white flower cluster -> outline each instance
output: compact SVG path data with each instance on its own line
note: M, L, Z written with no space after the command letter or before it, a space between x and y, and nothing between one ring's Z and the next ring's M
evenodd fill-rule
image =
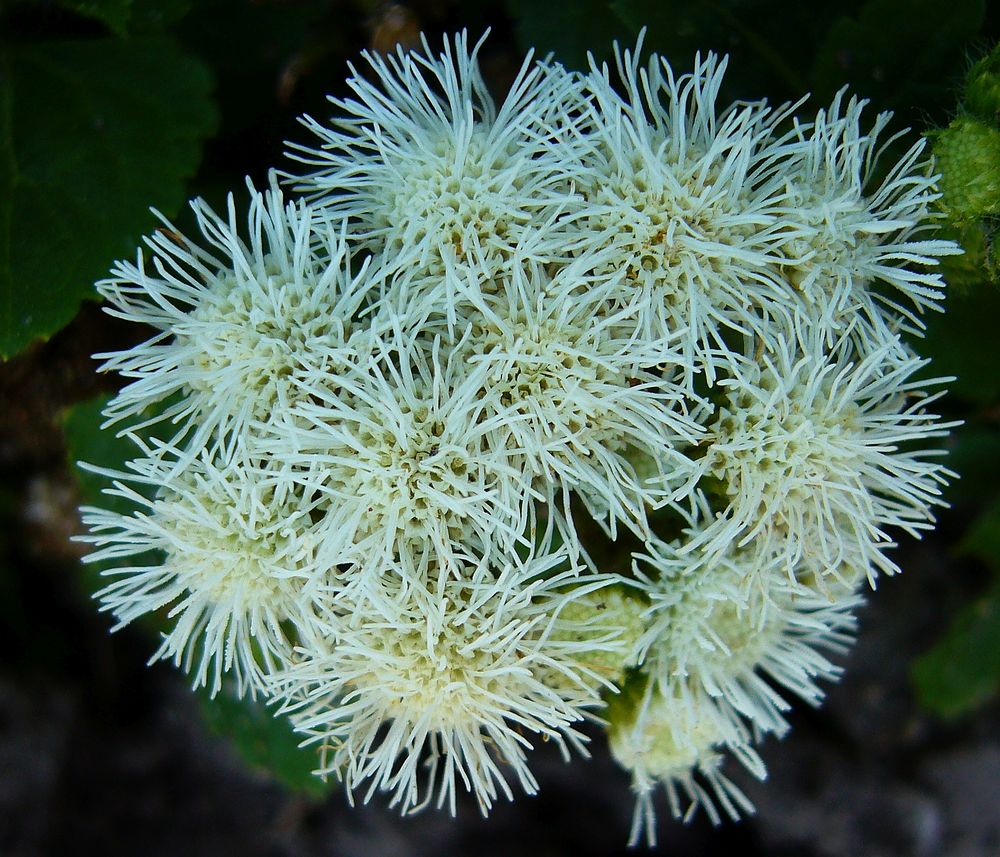
M295 149L294 199L251 187L248 216L192 203L199 236L184 239L169 222L97 287L114 315L155 329L143 344L98 357L129 381L105 412L138 451L109 492L133 502L132 513L85 509L94 561L116 561L99 599L121 624L160 610L168 629L154 658L171 659L214 693L223 685L273 701L320 753L319 774L341 777L349 794L385 791L404 813L471 791L485 814L497 796L536 789L527 754L538 738L583 752L582 719L605 723L615 757L634 774L637 836L652 829L652 790L665 785L674 812L741 813L749 803L721 768L728 755L762 776L756 741L787 730L788 694L815 704L839 669L827 658L849 642L860 587L898 569L888 554L897 533L927 530L947 474L932 443L950 428L929 411L921 361L901 337L919 333L923 311L938 308L944 287L933 266L956 246L934 238L928 211L938 192L920 142L887 166L884 114L866 123L861 102L840 96L808 122L794 118L801 105L716 104L726 62L710 55L679 77L662 58L619 53L616 75L603 66L581 75L529 56L500 106L490 97L464 34L443 50L370 56L330 123L305 119L318 141Z

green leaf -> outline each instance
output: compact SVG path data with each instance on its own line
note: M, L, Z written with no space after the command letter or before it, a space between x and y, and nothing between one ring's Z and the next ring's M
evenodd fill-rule
M948 454L944 464L959 475L958 480L953 480L945 490L945 498L950 504L961 507L965 510L980 509L993 500L1000 485L1000 430L993 426L970 423L954 429L948 441Z
M103 421L102 411L110 397L102 396L95 399L75 405L66 412L63 424L69 462L75 473L80 487L82 499L88 503L97 503L117 511L128 511L119 498L104 497L101 490L108 485L108 479L79 466L80 461L96 466L116 470L124 470L125 462L137 452L135 445L125 437L117 438L113 427L103 431L100 427Z
M932 371L938 375L954 375L958 378L948 386L952 394L974 404L989 404L997 401L1000 396L1000 373L996 370L1000 359L1000 341L996 334L996 319L1000 317L1000 288L985 283L967 292L954 291L948 296L945 312L932 314L927 320L927 333L925 339L916 342L917 351L932 359Z
M1000 585L959 614L942 640L914 662L912 676L920 703L925 708L946 718L956 717L987 701L995 695L1000 684Z
M205 156L205 165L199 176L197 192L218 209L224 209L228 192L243 187L246 174L262 177L273 167L290 165L284 161L285 140L304 142L305 132L297 116L304 112L320 118L328 116L331 109L326 95L333 93L347 95L344 60L356 60L357 47L350 33L322 15L332 14L327 3L309 2L295 5L294 14L284 2L250 2L235 17L231 0L201 0L174 32L183 46L209 64L216 85L215 96L222 120ZM226 39L218 39L219 32L226 32Z
M101 21L114 33L118 35L126 35L132 10L132 0L60 0L60 5L80 14Z
M181 18L189 11L192 0L142 0L137 6L133 0L57 0L58 4L80 15L100 21L113 33L118 36L147 32L161 31Z
M36 337L51 335L73 317L81 301L95 296L92 283L103 275L115 257L132 254L143 233L155 226L149 205L174 214L185 198L185 182L199 166L201 142L213 129L216 121L209 74L200 62L184 55L167 38L49 42L0 48L0 284L0 356L9 357Z
M507 0L507 8L516 20L518 41L523 49L535 48L541 56L553 51L555 58L570 68L584 70L588 67L587 54L591 50L598 62L612 56L612 42L617 38L627 45L634 43L635 35L613 11L608 0L582 0L578 2L536 2L532 0Z
M296 735L287 719L275 716L274 711L258 701L236 698L223 691L212 700L205 691L198 691L199 704L205 720L212 732L228 739L248 765L269 774L286 788L320 798L330 793L335 786L332 780L325 781L312 773L318 762L316 747L299 747L300 737Z
M992 567L994 571L1000 574L1000 500L997 500L979 516L966 533L960 545L962 552L978 557Z
M883 109L887 108L909 112L911 120L953 107L954 87L964 68L966 52L970 43L978 34L985 15L985 0L953 0L944 4L938 0L869 0L857 16L843 15L831 28L816 54L812 74L814 92L820 101L828 100L845 83Z

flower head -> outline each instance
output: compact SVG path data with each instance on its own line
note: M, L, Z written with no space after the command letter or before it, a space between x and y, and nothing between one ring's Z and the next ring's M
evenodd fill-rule
M152 405L166 403L147 422L170 422L181 425L172 443L186 448L185 461L197 457L203 449L224 449L227 457L246 439L251 421L265 421L293 405L299 395L296 381L306 370L334 377L341 360L352 351L353 318L366 299L369 286L364 272L354 277L342 227L302 203L286 203L276 187L259 194L250 184L251 201L247 218L249 234L244 238L231 195L227 220L218 216L200 199L191 204L204 246L184 238L164 219L165 228L145 239L152 258L148 262L140 250L135 263L121 261L98 287L114 315L158 329L151 339L124 351L96 355L106 361L102 367L133 379L107 407L109 422L143 419Z
M875 183L885 151L900 135L883 138L893 114L879 113L869 131L862 130L861 115L867 102L853 97L845 101L845 90L839 91L828 109L820 110L814 122L799 125L798 135L804 144L800 156L785 169L788 215L796 234L781 249L788 258L781 266L785 277L804 304L806 314L820 321L831 331L842 331L858 318L881 331L907 321L914 330L923 327L913 312L940 308L944 285L941 274L933 270L941 257L961 252L953 242L933 237L935 225L930 206L939 196L932 164L924 155L926 140L919 140ZM883 296L874 284L885 283L895 290Z
M590 116L593 147L587 156L588 172L580 182L586 202L580 216L580 228L596 248L611 245L617 252L601 254L603 273L624 271L623 294L643 296L637 322L645 338L670 337L684 330L681 348L689 372L704 371L711 382L728 352L724 339L733 332L746 333L761 329L761 315L788 312L781 305L780 247L791 228L785 213L788 191L784 171L800 144L777 130L791 108L773 110L764 102L739 104L720 112L716 104L726 62L711 54L696 60L693 72L677 77L664 59L654 56L645 68L639 66L640 43L635 53L616 54L625 94L621 97L612 85L607 68L593 68L586 82L594 100Z
M701 807L715 824L720 820L719 807L733 820L752 812L752 805L743 793L722 771L728 753L734 754L749 772L762 779L765 774L763 763L750 744L750 734L743 725L699 687L688 691L682 678L661 692L648 682L638 680L610 704L608 712L610 749L614 757L633 776L632 788L636 798L630 844L636 844L644 834L650 847L655 845L655 816L652 800L657 785L664 786L674 818L689 818Z
M628 324L634 305L611 309L611 296L620 290L620 277L597 277L587 272L588 262L571 263L551 276L542 265L524 262L512 275L492 282L493 292L468 287L464 294L471 305L467 313L470 335L457 348L476 372L483 368L490 395L484 399L504 427L503 445L523 457L525 474L544 496L551 510L565 514L569 529L564 535L575 543L569 516L568 491L575 491L598 520L606 521L612 533L619 522L643 535L647 531L645 507L666 504L695 471L685 451L701 438L701 402L686 397L677 379L683 370L671 338L642 340ZM634 449L646 453L658 475L641 480L628 453Z
M530 54L498 109L480 73L478 56L482 41L470 49L464 32L436 58L425 38L420 53L364 54L376 80L369 81L353 70L348 83L358 98L332 101L343 114L327 124L306 117L305 124L319 139L319 147L294 146L291 157L317 169L296 183L321 207L352 218L357 224L356 237L363 246L408 273L441 276L452 266L480 263L491 272L506 268L522 234L572 206L572 180L576 170L570 109L578 89L577 79L560 66L534 62ZM560 255L566 237L559 233L546 242L547 255Z
M582 750L583 736L574 728L587 710L598 705L602 679L575 658L607 638L606 631L563 619L560 612L579 594L585 594L601 581L574 588L575 570L567 568L565 551L554 551L501 567L470 557L457 577L428 562L423 591L384 579L381 585L395 593L374 603L344 604L342 594L335 597L342 618L331 622L296 665L275 679L296 727L326 748L320 772L341 777L350 793L369 780L366 800L376 791L388 791L405 813L434 800L455 810L456 788L460 786L473 793L484 814L501 793L511 799L510 776L531 794L537 786L526 762L531 733Z
M926 363L900 341L942 297L936 261L957 248L933 237L927 209L938 193L918 143L876 182L886 115L863 133L860 102L840 96L808 122L791 119L799 104L772 108L764 101L719 105L726 59L696 57L694 71L678 76L661 57L617 51L617 81L604 66L581 76L529 55L500 106L489 95L465 33L433 51L367 56L369 77L354 72L329 124L306 119L318 142L293 149L305 173L291 180L306 199L287 203L276 187L252 195L245 226L231 198L226 218L195 201L198 240L180 237L169 224L98 287L114 314L157 329L141 346L101 356L129 381L105 412L139 448L111 493L136 505L132 513L84 509L96 561L121 561L99 598L121 625L164 609L167 626L157 657L174 659L214 692L225 681L268 697L320 753L319 774L340 777L349 795L383 792L406 813L432 803L455 810L460 790L472 793L484 815L499 797L536 789L528 752L538 739L583 752L585 716L606 725L613 755L630 771L637 799L633 838L652 833L652 792L662 783L675 814L739 817L751 805L722 769L727 756L762 778L756 741L787 730L788 693L815 705L840 670L830 657L849 643L860 581L897 570L887 553L899 533L929 529L948 473L932 446L951 427L929 411L938 381L915 381Z
M860 359L852 355L844 339L836 350L827 354L817 331L810 348L804 351L788 340L776 353L745 362L734 377L722 382L727 398L709 429L711 438L702 463L726 496L725 509L716 522L691 542L687 549L704 546L710 553L724 553L734 544L759 550L765 555L784 552L786 568L791 569L808 556L819 574L833 573L860 555L872 581L877 570L892 574L898 569L884 551L894 544L888 528L898 528L915 535L933 524L933 507L941 503L940 488L950 474L937 459L938 452L920 447L922 443L941 436L949 429L925 408L941 394L927 395L922 389L935 383L912 378L927 362L912 355L895 339L875 348Z
M291 628L305 628L311 618L308 597L302 597L329 570L321 558L312 518L318 504L288 490L279 477L271 481L237 467L220 468L201 460L192 463L180 476L170 477L162 460L138 459L110 493L132 502L137 508L131 515L85 507L82 517L91 534L79 537L97 547L88 562L131 559L131 563L102 572L114 579L95 596L118 619L116 630L145 615L166 609L169 628L152 660L169 659L194 675L194 686L208 686L213 695L219 691L225 674L231 674L238 692L256 693L264 687L264 676L290 661L292 650ZM164 485L152 500L136 489Z
M788 728L782 714L789 706L776 689L776 685L815 705L823 696L816 680L837 678L839 671L821 651L844 652L854 625L852 611L860 602L849 590L836 599L786 578L778 555L769 559L752 552L736 550L719 558L693 563L673 545L654 541L637 572L645 582L650 604L643 648L645 668L662 693L675 694L697 686L720 706L732 708L761 731L783 734Z
M378 572L388 565L412 566L426 552L445 567L472 548L489 557L496 548L509 553L524 538L532 497L514 453L502 440L510 424L498 403L500 391L490 389L487 366L470 371L460 351L444 352L440 342L411 341L398 333L370 339L368 351L340 373L334 390L323 373L310 373L301 386L302 402L287 412L285 422L274 426L269 448L275 459L298 473L298 479L326 499L328 508L322 526L327 549L339 564L355 563L359 570Z

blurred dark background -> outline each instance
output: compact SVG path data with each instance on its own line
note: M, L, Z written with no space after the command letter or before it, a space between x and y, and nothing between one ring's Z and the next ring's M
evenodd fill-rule
M272 733L265 714L207 705L169 665L144 666L155 645L148 629L131 628L113 636L89 599L95 576L81 570L77 509L96 489L68 463L79 458L114 460L96 428L99 397L113 391L116 379L97 375L91 353L120 347L145 335L113 321L92 302L92 284L152 226L149 204L185 223L183 200L200 194L215 205L283 163L284 140L305 140L298 114L329 115L325 94L345 94L346 62L362 50L416 45L422 30L436 48L444 34L493 28L481 59L493 91L501 96L530 45L582 69L587 48L606 59L613 38L634 42L640 26L649 25L646 45L685 69L698 49L730 53L726 97L784 100L815 93L804 111L816 110L844 83L917 133L941 129L970 112L963 100L968 72L1000 39L1000 7L982 0L855 0L814 4L783 0L565 2L296 2L292 0L73 0L45 2L0 0L0 349L0 501L0 855L197 855L375 857L519 857L624 855L632 806L627 777L610 759L598 729L593 730L593 760L564 765L553 746L535 751L540 794L497 807L487 821L466 800L456 821L434 810L403 820L378 801L351 809L337 789L302 788L304 764L288 735ZM792 857L994 857L1000 853L1000 713L995 698L1000 665L1000 379L995 321L1000 315L995 268L998 207L947 222L970 251L955 272L948 316L935 320L919 350L934 357L936 373L961 375L941 408L967 423L950 441L951 465L960 473L937 531L918 543L904 538L897 556L905 574L881 581L861 614L859 641L822 709L795 709L789 737L762 746L770 778L760 785L733 772L759 808L755 818L713 829L701 816L681 825L661 806L659 854ZM1000 164L985 159L980 168L1000 183Z

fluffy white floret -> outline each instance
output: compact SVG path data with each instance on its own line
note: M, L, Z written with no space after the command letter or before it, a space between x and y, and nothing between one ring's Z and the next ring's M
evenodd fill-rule
M755 730L782 734L788 729L783 714L789 707L776 686L815 706L824 696L817 681L837 679L840 671L823 652L843 653L855 627L852 611L861 601L846 590L838 600L787 579L779 555L769 558L750 551L735 551L719 557L695 562L672 545L658 540L648 545L636 568L650 602L647 618L649 625L643 639L643 667L657 684L670 689L680 680L701 688L721 706L731 706L754 724Z
M718 409L703 460L706 473L718 481L727 500L717 520L689 543L686 550L703 547L712 555L723 555L735 545L760 551L765 556L781 552L790 575L807 554L817 574L834 574L844 565L862 563L874 584L874 572L893 573L899 569L884 551L893 545L893 527L916 536L933 526L933 507L942 505L941 488L951 474L940 462L941 451L929 442L946 435L952 424L944 424L926 408L941 395L923 392L942 381L913 378L929 362L913 356L897 339L876 347L859 359L852 354L846 337L833 352L826 353L817 329L806 352L786 340L776 352L743 362L735 376L719 383L726 389L726 402Z
M499 107L489 93L465 33L433 51L367 54L367 78L355 71L330 123L304 119L318 143L292 148L305 173L292 180L308 199L287 203L276 186L251 194L247 218L193 202L197 236L185 239L168 223L97 287L114 315L155 329L139 346L98 356L128 381L104 413L139 449L107 493L134 511L83 509L94 563L117 564L98 598L120 627L152 613L167 617L156 659L171 659L214 694L224 684L269 697L320 752L319 774L340 777L350 797L384 792L405 814L432 803L455 810L459 790L471 793L484 815L498 798L536 789L527 754L538 739L585 752L578 723L605 704L611 751L631 773L636 802L632 839L653 837L653 793L662 783L675 816L703 808L713 822L752 810L722 769L726 755L763 777L754 741L786 730L787 693L816 705L838 669L827 656L849 642L860 581L898 570L887 553L898 530L917 536L931 525L948 473L932 445L952 427L929 412L939 380L914 380L925 366L899 339L942 301L942 281L932 266L957 248L930 232L936 180L917 143L881 179L887 114L862 130L862 102L839 95L810 122L788 121L798 105L718 104L726 59L696 57L693 72L677 76L661 57L617 50L617 76L593 63L586 77L528 56Z
M923 326L914 313L939 308L945 290L941 273L935 270L941 257L962 252L954 242L932 237L936 226L931 204L939 197L932 163L924 154L926 139L919 140L882 176L884 152L903 135L885 136L893 114L879 113L868 131L862 128L862 113L867 102L840 91L828 109L820 110L814 122L798 125L798 137L804 145L800 154L783 168L787 187L787 218L793 223L791 240L781 250L789 257L781 270L792 288L787 297L800 300L806 314L826 326L832 340L859 316L878 332L896 327L902 318L915 330ZM893 287L884 295L877 284Z
M247 441L250 421L265 421L293 406L300 392L295 380L305 371L335 375L340 361L352 350L353 321L369 290L366 266L354 277L342 224L335 223L301 203L285 202L276 187L260 194L249 184L251 198L245 229L230 195L226 219L216 214L200 199L191 203L200 235L197 240L186 240L164 219L164 228L145 239L151 258L139 252L135 263L117 262L111 278L96 284L113 315L157 329L155 336L127 350L95 355L106 361L101 368L133 380L111 400L106 410L109 423L126 422L125 431L135 430L145 422L170 422L179 426L172 440L176 446L185 445L188 461L205 450L223 450L229 458L237 445ZM153 417L147 409L166 402Z
M524 537L534 496L515 452L504 442L510 429L508 411L499 405L501 391L491 388L488 366L467 366L462 351L443 350L439 341L412 340L399 331L371 339L369 351L340 373L334 390L322 373L310 373L300 388L300 401L274 429L267 444L270 454L297 475L299 481L328 500L328 510L322 524L326 550L340 564L355 564L361 578L395 564L410 569L425 553L446 568L472 548L489 557L496 548L508 555Z
M728 753L735 756L750 773L762 780L765 774L763 762L752 747L750 733L728 708L721 707L699 686L690 687L682 677L669 685L652 683L639 676L622 694L611 701L607 714L609 745L613 756L632 776L632 790L636 797L630 844L636 845L644 835L649 846L655 846L656 834L653 799L658 784L664 787L673 817L689 819L700 807L715 825L721 821L720 809L733 821L753 812L753 806L743 793L722 771Z
M583 751L583 737L574 726L597 704L603 679L577 661L577 655L615 644L604 629L561 618L566 605L605 581L576 577L576 570L568 569L566 552L550 550L501 566L470 558L457 576L427 564L424 593L385 577L386 597L354 604L342 594L333 595L335 609L325 633L300 652L301 662L279 677L276 685L297 729L322 745L321 774L337 774L351 794L367 782L365 801L378 791L388 792L403 812L414 811L431 801L455 811L456 790L471 791L485 814L499 795L512 799L511 778L529 795L537 789L526 758L534 736Z
M580 260L550 275L542 265L525 262L509 277L492 282L493 291L484 291L477 280L464 290L470 335L459 348L473 371L485 371L488 406L504 427L496 442L521 456L525 475L544 496L553 512L567 518L566 538L575 543L569 512L569 492L576 492L594 517L606 524L613 535L619 523L646 534L646 509L670 502L692 478L695 468L685 451L700 440L703 431L698 419L704 403L686 395L678 380L684 369L681 356L673 348L676 337L645 340L637 335L633 323L635 304L612 308L612 296L621 291L621 277L598 277L587 273L587 263ZM647 456L656 475L641 479L629 455L637 449Z
M480 73L478 58L482 40L470 50L466 33L460 34L436 58L425 38L421 52L407 53L401 46L395 55L364 54L374 78L370 81L353 69L348 83L357 98L331 100L341 113L326 124L307 117L303 121L319 139L319 147L293 146L291 157L317 170L299 179L296 186L319 206L352 218L360 246L382 256L389 267L439 277L450 267L476 259L494 272L507 266L522 233L573 208L572 180L578 169L572 112L579 95L578 79L560 66L533 61L530 53L498 109ZM565 255L566 235L555 228L539 251L552 258Z
M136 508L130 515L85 506L82 520L91 532L78 538L96 547L85 561L116 564L102 573L113 580L95 596L117 618L116 630L142 617L165 609L167 626L160 646L150 661L169 659L193 676L195 686L207 686L213 695L219 691L225 675L231 675L238 693L261 691L266 675L290 662L295 633L310 622L307 588L316 585L330 567L321 560L311 516L319 511L316 503L291 490L281 478L269 480L239 467L219 468L200 460L192 463L181 475L171 475L162 461L140 460L131 462L132 474L122 474L108 494L131 502Z
M792 108L773 110L764 102L742 103L720 111L716 104L726 62L711 54L697 59L692 73L676 76L665 60L654 55L646 68L639 65L640 44L635 53L617 54L624 95L619 95L606 69L592 68L586 83L594 101L590 114L592 147L580 185L586 201L577 226L590 242L589 254L610 244L617 252L602 256L601 272L624 271L623 295L642 295L639 329L645 337L668 337L684 329L681 347L687 364L714 379L717 363L728 358L727 337L761 329L762 315L789 311L780 304L781 276L775 264L784 258L779 248L797 229L786 214L788 190L784 170L802 144L777 130Z

